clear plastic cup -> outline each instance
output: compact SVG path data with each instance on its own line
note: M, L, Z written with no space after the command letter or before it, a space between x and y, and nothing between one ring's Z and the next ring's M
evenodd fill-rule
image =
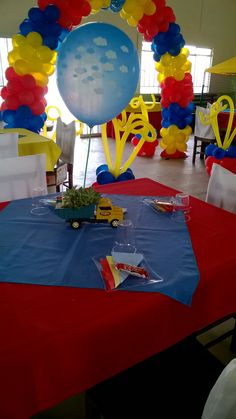
M127 219L119 221L119 222L115 232L115 238L112 250L112 252L129 253L134 253L136 252L136 248L135 233L134 226L131 220Z
M42 199L41 199L45 192L45 188L42 186L38 186L34 188L33 187L31 195L32 197L32 205L31 212L33 215L37 215L40 216L48 214L50 210L49 210L48 206L46 206Z

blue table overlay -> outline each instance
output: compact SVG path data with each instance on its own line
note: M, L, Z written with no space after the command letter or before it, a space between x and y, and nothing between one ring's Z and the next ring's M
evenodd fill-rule
M55 214L53 209L45 216L36 216L31 214L31 199L23 199L11 202L5 209L0 212L0 282L4 282L89 288L104 288L104 283L93 260L102 256L110 255L116 231L108 224L91 224L83 223L79 230L73 230L69 224ZM126 218L132 219L135 229L137 251L143 254L151 268L163 278L162 282L151 283L147 285L138 285L138 277L135 286L127 286L128 278L118 289L130 291L160 292L185 304L190 305L199 280L199 274L187 226L184 222L176 223L170 213L157 213L150 207L144 204L142 196L110 195L113 204L127 208Z

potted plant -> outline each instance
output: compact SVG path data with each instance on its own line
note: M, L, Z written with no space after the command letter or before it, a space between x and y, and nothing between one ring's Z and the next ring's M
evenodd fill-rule
M63 193L62 202L62 207L65 208L79 208L91 205L96 205L101 197L100 193L96 192L92 187L87 188L79 187L81 188L73 187L71 189L67 189L65 193Z

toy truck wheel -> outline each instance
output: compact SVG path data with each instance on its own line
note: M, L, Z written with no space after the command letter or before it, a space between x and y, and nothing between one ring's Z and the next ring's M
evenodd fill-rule
M71 227L74 229L78 229L80 226L80 222L78 220L75 220L71 221Z
M118 219L114 219L111 221L111 225L113 228L117 228L118 226L119 220Z

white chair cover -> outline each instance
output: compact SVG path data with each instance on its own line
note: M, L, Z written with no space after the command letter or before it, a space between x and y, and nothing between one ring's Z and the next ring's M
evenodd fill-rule
M233 359L223 370L210 392L206 402L203 410L202 419L236 419L236 359Z
M205 125L201 122L199 114L199 112L203 113L203 115L209 115L210 111L210 106L209 106L206 108L196 106L195 117L195 121L194 136L196 136L202 138L210 139L214 140L215 139L215 135L213 129L211 125Z
M32 190L36 187L40 186L44 188L44 195L47 195L46 174L46 154L40 154L38 155L34 155L10 158L2 159L0 165L0 202L9 201L23 198L32 197Z
M5 134L0 134L0 159L12 157L17 157L18 155L18 133L3 133Z
M73 164L74 160L74 150L76 134L76 128L75 121L70 122L72 123L67 124L63 123L60 117L57 119L56 130L56 142L61 149L62 151L60 158L60 160L64 162L64 163L68 163Z
M214 163L212 168L211 175L209 179L206 198L206 202L210 203L216 206L232 212L236 213L236 174L229 171L223 167L219 165Z

